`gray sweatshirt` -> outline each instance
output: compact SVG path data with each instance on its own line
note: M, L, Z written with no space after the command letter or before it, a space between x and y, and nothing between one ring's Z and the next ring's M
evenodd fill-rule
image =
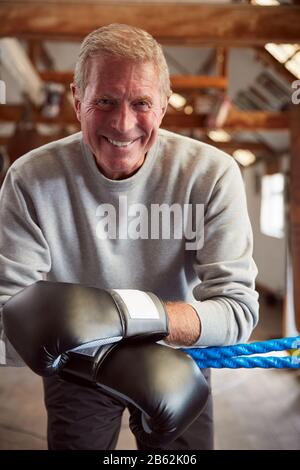
M142 167L132 176L123 180L111 180L101 174L89 149L83 142L81 132L31 151L20 158L10 167L0 193L0 307L19 290L41 279L62 282L71 282L100 288L137 289L154 292L164 300L189 302L195 309L201 319L202 333L195 346L225 345L247 340L258 319L258 296L253 287L257 270L252 258L252 233L247 211L243 182L238 166L231 157L211 146L161 129L157 141L148 153ZM1 328L0 363L8 365L17 365L22 363Z

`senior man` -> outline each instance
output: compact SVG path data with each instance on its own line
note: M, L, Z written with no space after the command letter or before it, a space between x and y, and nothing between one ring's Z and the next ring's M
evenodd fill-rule
M0 230L0 301L2 306L16 293L41 280L57 283L59 289L67 282L78 288L89 287L127 292L125 301L138 311L139 293L147 291L161 299L167 325L162 336L165 347L225 345L247 340L258 319L258 305L254 282L257 271L252 258L252 233L247 211L245 194L239 168L232 158L214 147L186 137L160 129L171 92L168 68L160 45L146 31L126 25L112 24L91 32L82 43L71 87L76 115L81 125L81 132L36 149L17 160L9 170L1 191L0 206L2 223ZM53 377L44 378L45 402L48 414L48 449L113 449L117 442L122 414L128 402L108 393ZM167 446L161 444L160 449L213 449L212 401L210 397L203 411L183 434ZM12 366L23 362L2 330L2 362ZM145 445L137 440L138 449L147 449ZM80 313L84 323L90 319ZM204 374L209 380L209 370Z

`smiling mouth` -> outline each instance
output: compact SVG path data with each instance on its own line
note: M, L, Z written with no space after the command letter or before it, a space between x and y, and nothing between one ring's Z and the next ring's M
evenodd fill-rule
M102 137L106 138L104 139L114 146L120 148L124 148L129 146L137 140L137 139L132 140L128 141L121 141L109 139L108 137L104 136Z

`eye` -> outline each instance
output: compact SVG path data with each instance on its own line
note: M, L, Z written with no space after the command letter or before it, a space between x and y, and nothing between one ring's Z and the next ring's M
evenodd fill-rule
M138 109L139 110L145 111L151 108L151 103L145 100L141 100L134 103L134 107Z
M96 101L96 102L98 106L105 109L110 107L114 105L114 100L107 98L101 98Z

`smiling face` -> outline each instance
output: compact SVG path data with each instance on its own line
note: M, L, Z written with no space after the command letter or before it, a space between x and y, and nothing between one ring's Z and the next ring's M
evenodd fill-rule
M111 179L124 179L135 173L143 164L146 154L156 140L158 130L167 107L167 98L163 98L160 91L159 78L154 64L150 62L137 63L127 59L101 55L88 58L86 75L87 77L86 86L83 97L79 97L73 84L72 91L74 96L76 115L81 124L83 138L95 157L98 168L107 177Z

